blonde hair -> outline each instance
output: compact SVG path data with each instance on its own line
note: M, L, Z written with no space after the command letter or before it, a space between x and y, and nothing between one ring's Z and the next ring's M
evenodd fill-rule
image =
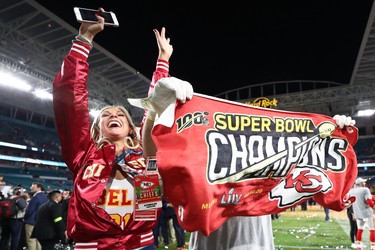
M107 143L111 144L112 143L108 138L100 136L100 129L99 124L102 113L106 110L112 108L116 108L120 110L125 116L129 124L129 128L130 128L128 136L125 137L124 142L126 147L131 149L135 149L140 147L140 139L137 134L137 129L130 116L129 112L123 106L119 105L115 106L107 106L101 109L99 113L95 118L91 126L91 127L90 131L91 137L97 144L100 147Z

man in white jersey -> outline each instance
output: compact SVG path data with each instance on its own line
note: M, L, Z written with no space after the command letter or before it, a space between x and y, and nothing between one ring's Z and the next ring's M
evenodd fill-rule
M372 198L372 196L368 187L366 187L366 183L367 179L359 178L355 182L354 186L349 192L349 196L354 196L356 199L352 206L358 229L356 236L356 249L361 250L365 247L362 242L362 235L366 225L368 226L370 232L370 236L371 250L375 250L375 234L373 218L373 211L375 204Z

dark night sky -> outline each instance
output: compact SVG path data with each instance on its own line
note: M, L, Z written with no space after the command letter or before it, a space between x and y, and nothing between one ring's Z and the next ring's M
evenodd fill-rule
M217 1L210 3L203 1L122 1L118 0L104 1L91 0L87 1L67 0L62 1L36 0L41 4L74 27L79 28L73 12L75 6L97 9L102 6L105 10L115 12L120 24L119 28L107 28L95 38L96 42L150 79L155 66L157 55L157 48L153 28L161 29L164 25L175 49L170 61L171 65L170 70L171 75L191 82L196 92L209 95L213 95L235 88L272 81L303 80L316 80L349 83L373 1L369 0L350 1L336 0L269 1L265 0L221 2Z

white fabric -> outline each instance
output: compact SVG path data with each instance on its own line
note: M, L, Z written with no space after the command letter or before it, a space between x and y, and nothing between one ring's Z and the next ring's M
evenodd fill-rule
M374 223L372 218L357 218L356 220L357 228L360 229L364 230L366 226L366 224L369 229L370 230L374 230Z
M123 230L125 226L125 222L122 218L126 218L126 215L131 215L134 211L134 187L130 180L126 178L119 180L110 178L105 189L105 195L101 197L101 201L97 203L98 207L103 208L117 223L121 223L120 226Z
M177 78L173 77L169 77L160 79L156 84L153 93L149 97L141 99L128 98L128 102L132 105L138 107L154 111L160 115L168 106L176 101L176 99L183 103L192 98L193 94L193 87L189 82L181 80Z
M169 127L169 128L173 126L174 122L175 106L176 103L173 103L167 107L160 117L158 117L155 121L154 125L162 124L164 126Z
M356 121L351 118L350 116L340 115L336 115L332 118L336 121L336 123L341 129L345 127L343 126L354 126L356 122Z
M205 236L200 232L192 232L190 237L189 250L263 250L275 250L273 236L271 216L269 215L265 215L263 216L241 216L231 217L220 226L217 230L212 232L209 236Z

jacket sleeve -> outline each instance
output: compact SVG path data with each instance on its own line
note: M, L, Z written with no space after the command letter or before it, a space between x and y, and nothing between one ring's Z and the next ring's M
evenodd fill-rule
M31 199L29 203L24 216L24 220L26 224L32 224L32 226L35 222L35 218L33 216L35 212L36 215L36 211L37 209L38 203L37 199Z
M154 72L153 73L152 79L150 84L148 92L148 96L150 96L153 92L157 81L163 78L170 77L169 72L169 62L165 60L159 59L157 59L156 68ZM140 133L142 136L142 131L143 125L147 116L147 110L145 110L144 113L141 124L140 129Z
M156 69L153 74L148 93L148 97L154 90L154 88L157 81L161 79L166 77L170 77L169 72L169 62L161 59L159 59L157 60Z
M64 160L69 168L73 173L73 178L81 164L78 160L83 159L82 155L86 152L90 141L90 119L88 105L88 96L87 83L89 66L86 61L90 51L90 47L84 43L78 42L74 42L68 55L65 56L63 63L53 82L53 105L57 129L62 147L62 155Z

